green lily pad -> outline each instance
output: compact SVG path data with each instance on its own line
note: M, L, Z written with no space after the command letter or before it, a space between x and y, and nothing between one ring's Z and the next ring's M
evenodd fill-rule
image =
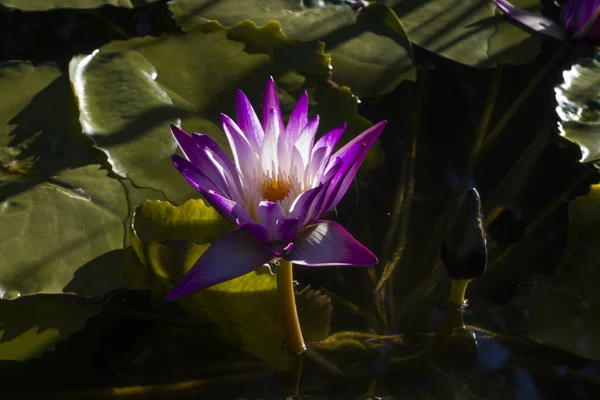
M416 75L412 60L412 52L410 43L402 25L393 12L386 5L373 3L358 13L347 4L341 5L337 2L314 2L314 6L305 6L300 2L292 0L266 0L249 2L244 0L224 0L207 5L204 0L176 0L170 2L169 6L177 23L186 31L190 31L209 20L216 20L227 26L233 26L244 20L249 19L260 25L276 20L280 22L284 33L291 38L304 41L317 40L324 41L332 59L334 79L338 84L349 86L359 96L375 96L389 92L405 79L414 80Z
M289 115L296 98L306 89L311 96L313 110L322 116L322 133L346 121L349 125L346 140L366 129L371 124L357 114L357 99L346 89L333 89L328 82L329 58L323 51L322 45L316 42L296 42L284 36L276 22L259 27L250 22L245 22L229 30L214 24L203 25L184 35L166 35L159 38L148 37L110 43L93 54L74 58L70 65L70 76L79 103L81 124L85 133L106 153L115 173L128 178L138 187L155 189L163 193L168 200L180 204L199 195L174 168L170 159L177 146L168 129L169 123L180 123L187 132L201 132L209 135L225 149L229 148L224 134L219 125L220 112L235 116L235 89L242 88L257 108L262 102L263 88L268 76L273 75L277 83L284 115ZM380 153L376 148L371 154L370 165L377 164Z
M128 8L140 7L157 1L159 0L82 0L0 0L0 4L6 7L18 9L24 11L43 11L63 8L84 9L93 9L108 5L117 7Z
M87 319L96 315L102 310L102 306L84 304L81 298L71 295L39 295L13 300L0 300L0 313L2 317L0 324L0 360L8 360L23 361L33 358L39 357L45 352L53 350L55 344L83 328Z
M294 359L283 345L284 336L279 308L276 277L266 268L261 268L238 278L210 287L178 301L193 317L207 317L216 324L231 344L264 360L274 367L285 369L292 367ZM158 294L163 297L185 274L209 246L207 240L216 238L216 232L229 230L233 226L221 217L213 208L205 206L201 200L192 200L175 208L169 203L156 201L143 203L136 211L133 223L134 238L132 242L140 259L152 273L159 287ZM297 294L297 304L306 340L321 340L328 334L332 310L330 300L308 288Z
M407 31L411 41L429 50L445 57L467 65L486 68L501 64L519 65L533 60L538 54L542 38L538 35L533 35L518 26L504 15L491 0L432 0L428 1L414 0L389 0L387 2L397 14ZM539 11L541 8L539 0L516 0L511 2L516 6L531 11Z
M50 181L37 181L33 187L24 187L23 191L8 198L0 204L0 224L3 228L0 232L0 264L7 266L0 271L0 292L5 298L42 292L62 292L79 268L110 251L122 248L125 234L124 223L128 213L128 206L123 188L117 180L107 177L107 172L96 166L87 166L75 169L63 171ZM114 288L108 274L99 273L93 285L97 289L84 294L101 294ZM29 185L30 181L24 181L22 185Z
M569 215L570 221L569 240L565 258L558 275L552 279L537 278L535 290L529 304L531 317L531 325L530 334L548 343L557 345L585 357L600 359L600 347L597 339L600 334L600 322L598 318L598 309L600 305L600 257L598 253L600 246L600 185L592 185L588 194L577 198L569 204Z
M600 160L600 50L593 59L583 59L572 65L570 69L563 72L564 82L555 87L556 99L558 104L557 111L559 118L559 126L561 135L580 147L582 155L581 162L588 162Z
M0 272L0 297L10 298L43 292L62 292L66 287L85 295L97 295L122 286L113 272L117 272L120 265L113 262L92 269L101 255L114 262L115 251L122 248L125 238L125 222L130 211L123 183L108 176L109 172L96 164L105 161L101 154L81 132L77 117L78 110L71 91L69 80L53 65L44 64L37 66L27 63L4 63L0 68L0 175L0 260L3 267ZM87 276L85 285L71 284L76 274L80 283Z

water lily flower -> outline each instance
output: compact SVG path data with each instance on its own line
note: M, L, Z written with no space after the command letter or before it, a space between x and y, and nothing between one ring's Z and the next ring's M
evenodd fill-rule
M518 9L508 1L504 0L493 0L495 4L507 14L510 18L523 25L533 30L564 41L568 38L586 38L596 40L600 39L600 0L567 0L562 10L561 17L561 24L556 23L550 19L528 11Z
M346 193L367 153L386 125L386 121L379 122L362 133L335 152L334 148L345 130L344 124L326 133L315 141L320 117L308 118L308 96L306 91L299 99L285 127L273 79L266 83L261 122L243 91L238 90L236 101L237 123L221 113L222 124L233 155L233 160L207 135L196 133L189 135L178 127L171 125L171 130L186 158L173 155L174 165L191 185L198 190L215 209L239 228L215 241L167 296L167 300L173 300L257 269L273 259L281 258L300 266L368 266L378 263L377 257L336 222L320 219L334 208Z

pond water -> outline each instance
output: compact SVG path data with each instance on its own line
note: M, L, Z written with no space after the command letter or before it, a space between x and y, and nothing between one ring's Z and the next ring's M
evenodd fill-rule
M89 0L0 0L0 398L5 399L215 399L600 399L600 176L594 163L599 159L600 59L593 40L552 39L512 21L492 3L481 0L391 0L383 2L262 0L93 1ZM266 150L268 140L251 136L308 137L311 128L303 129L316 114L320 116L316 140L347 123L339 142L318 141L305 158L300 141ZM521 0L514 4L560 21L560 4ZM292 200L310 189L316 190L303 207ZM240 88L256 111L256 122L240 97ZM170 125L207 136L181 136ZM298 341L307 348L301 356L293 353ZM307 100L308 116L295 107ZM278 109L288 130L279 130ZM269 207L281 207L283 214L276 218Z

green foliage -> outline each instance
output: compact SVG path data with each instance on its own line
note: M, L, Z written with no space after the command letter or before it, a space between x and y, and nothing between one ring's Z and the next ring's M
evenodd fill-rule
M45 352L53 349L56 342L66 339L70 335L83 327L87 319L96 315L103 309L99 306L85 304L82 298L71 295L39 295L22 298L15 300L0 300L0 314L2 318L0 322L0 360L8 360L23 361L41 356Z
M258 357L275 367L286 369L292 367L294 359L283 345L284 337L278 301L276 277L265 267L259 270L205 289L178 301L193 318L207 318L217 325L222 333L232 345ZM209 240L216 239L232 227L230 223L222 218L213 208L205 206L201 200L191 200L175 208L167 202L154 201L143 203L136 211L133 223L133 232L141 232L132 239L136 252L155 277L156 282L155 289L161 297L173 288L209 246ZM328 335L332 309L329 298L307 288L297 294L299 314L307 340L320 340Z
M179 0L168 3L176 21L186 32L210 20L216 20L227 26L233 26L244 20L249 19L260 25L275 20L282 24L283 32L289 37L303 41L320 40L324 42L332 60L334 80L338 84L350 86L354 92L360 96L371 96L384 94L394 89L398 84L406 79L415 80L415 74L410 43L401 23L390 9L383 5L373 4L357 14L349 5L338 5L329 3L306 7L294 0L256 0L251 2L243 0L222 0L208 7L200 0Z
M63 8L88 9L94 9L103 6L108 5L117 7L130 8L138 7L149 4L158 0L81 0L1 0L0 4L9 8L15 8L24 11L42 11L53 10Z
M600 159L600 112L598 106L600 95L600 52L596 52L596 58L588 59L582 59L563 72L564 82L555 87L556 97L558 105L557 110L561 135L580 147L582 155L581 162L596 161Z
M467 65L486 68L501 64L519 65L532 61L538 54L542 36L529 33L506 18L492 1L468 0L433 0L429 1L413 0L390 0L386 2L396 13L404 26L411 41L437 54ZM512 2L515 6L533 11L541 11L540 0L517 0Z

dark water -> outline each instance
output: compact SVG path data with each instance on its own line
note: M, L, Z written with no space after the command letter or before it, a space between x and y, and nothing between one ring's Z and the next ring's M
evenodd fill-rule
M526 86L559 49L550 41L530 65L504 67L498 79L498 70L480 70L455 63L417 47L414 56L419 69L417 83L405 82L381 98L361 98L360 113L370 121L389 120L389 125L381 139L386 161L381 168L361 173L334 216L368 246L381 255L389 229L400 179L409 167L414 174L414 194L405 233L407 247L389 289L381 301L388 319L384 322L373 303L374 283L362 269L297 269L295 277L302 287L309 285L331 295L334 309L331 332L355 331L390 336L371 348L347 347L338 352L316 346L303 362L299 399L592 399L600 397L600 349L592 321L599 317L596 304L581 303L557 314L572 313L571 325L591 322L589 330L575 336L561 317L554 325L545 320L540 329L531 313L531 301L543 280L557 275L567 249L569 220L567 209L570 200L587 193L590 184L600 181L592 166L579 163L580 149L557 136L553 87L560 81L562 70L579 57L591 55L590 48L568 50L535 87L473 170L467 165L492 83L501 79L489 126L499 123ZM232 346L208 320L190 320L180 308L156 300L151 291L119 291L84 300L88 305L102 305L103 311L52 351L26 362L0 361L0 395L3 399L172 398L284 398L294 388L298 371L281 372ZM133 10L104 7L93 10L56 10L44 12L23 12L0 7L0 61L27 60L35 64L52 61L65 70L72 55L89 53L108 42L129 37L179 32L163 2ZM457 330L442 354L434 354L430 341L448 316L447 298L451 280L438 262L439 242L448 222L448 207L469 187L476 187L481 195L486 216L498 214L487 227L489 259L487 272L468 287L463 330ZM530 170L514 168L541 130L545 138ZM533 331L555 339L550 344L528 336ZM415 159L407 156L416 140ZM545 302L534 306L544 311Z

